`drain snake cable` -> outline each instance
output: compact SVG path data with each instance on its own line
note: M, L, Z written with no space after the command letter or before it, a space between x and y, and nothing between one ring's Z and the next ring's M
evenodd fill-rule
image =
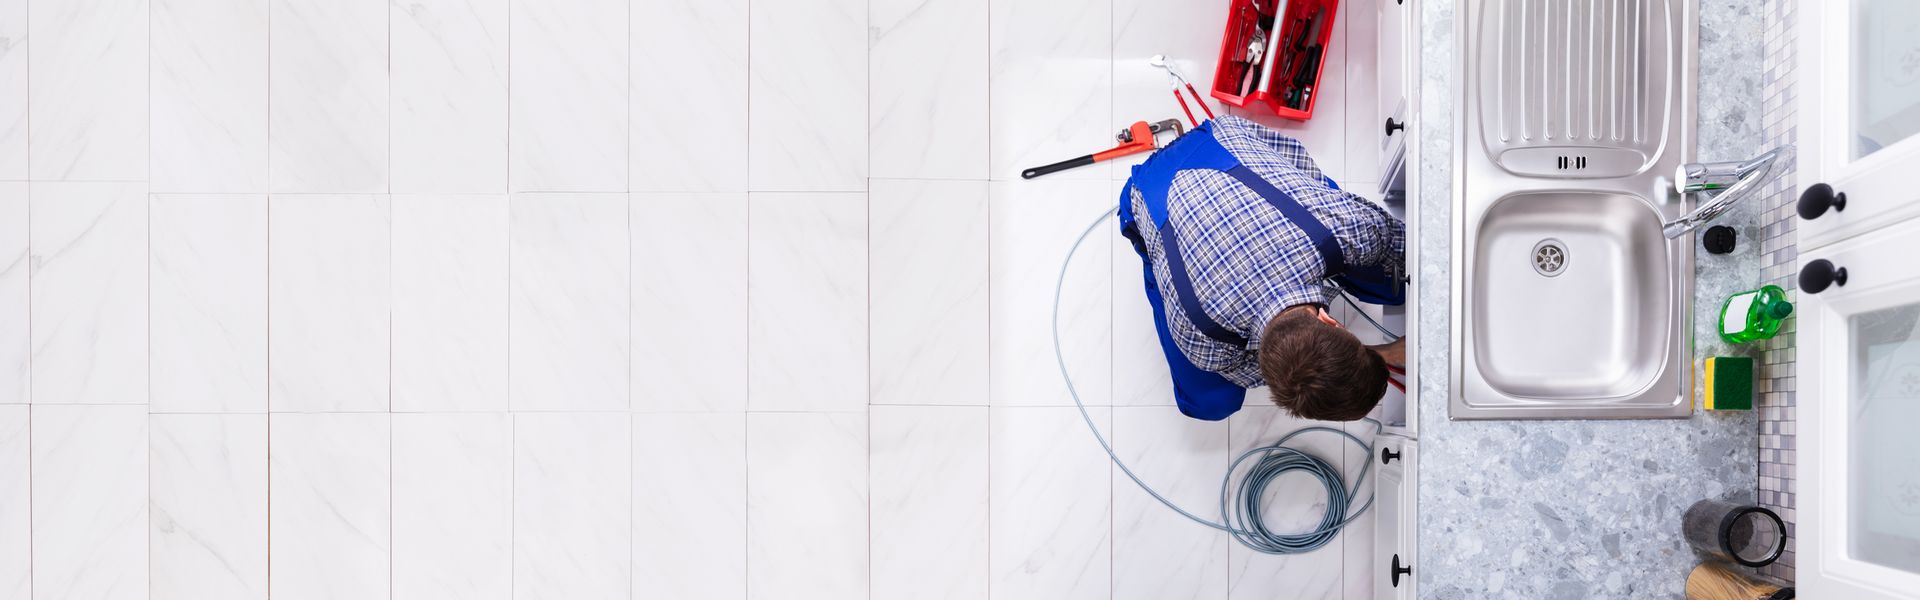
M1305 427L1287 434L1271 445L1249 449L1236 457L1223 477L1220 492L1220 521L1213 521L1188 512L1151 487L1123 462L1094 422L1071 377L1062 350L1059 323L1064 285L1073 257L1089 236L1118 211L1116 207L1101 214L1078 236L1063 261L1056 284L1051 319L1052 341L1060 374L1085 423L1115 465L1152 498L1191 521L1225 532L1247 548L1266 554L1285 555L1310 553L1333 541L1346 525L1366 512L1374 502L1373 494L1349 515L1349 509L1370 470L1374 446L1345 430L1320 426ZM1315 529L1298 533L1278 533L1267 527L1262 500L1269 486L1283 475L1299 471L1319 481L1327 495L1326 510ZM1285 445L1295 437L1311 432L1336 433L1365 450L1366 458L1353 486L1347 487L1339 470L1320 457ZM1246 474L1235 484L1233 474L1245 463L1250 463ZM1381 422L1367 417L1377 437L1382 427Z

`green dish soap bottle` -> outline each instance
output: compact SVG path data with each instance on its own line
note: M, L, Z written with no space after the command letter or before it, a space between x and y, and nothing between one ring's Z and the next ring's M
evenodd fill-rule
M1785 299L1785 291L1778 286L1767 285L1755 290L1738 293L1729 297L1721 310L1719 332L1722 339L1731 344L1737 344L1767 339L1777 334L1784 319L1792 313L1793 305Z

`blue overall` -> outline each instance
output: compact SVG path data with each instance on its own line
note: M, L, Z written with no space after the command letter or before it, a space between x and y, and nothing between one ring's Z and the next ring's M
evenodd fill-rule
M1221 420L1241 408L1246 390L1220 374L1197 367L1179 348L1171 335L1161 294L1134 214L1130 191L1138 189L1160 239L1176 301L1199 331L1208 337L1233 347L1247 348L1249 341L1242 335L1223 326L1208 316L1195 292L1174 229L1168 226L1168 192L1178 172L1200 168L1225 173L1263 198L1309 238L1326 265L1326 278L1365 302L1396 305L1404 302L1403 289L1396 275L1384 265L1348 266L1337 238L1318 218L1293 198L1244 165L1215 139L1211 120L1180 137L1133 168L1131 176L1121 195L1118 213L1122 232L1143 260L1146 294L1153 310L1157 335L1171 372L1176 403L1183 414L1203 420ZM1328 187L1339 189L1329 178Z

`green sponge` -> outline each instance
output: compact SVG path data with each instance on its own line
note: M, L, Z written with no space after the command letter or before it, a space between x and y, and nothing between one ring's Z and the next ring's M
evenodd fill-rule
M1753 359L1749 357L1716 357L1708 357L1703 362L1705 398L1702 405L1708 410L1749 410L1753 408L1754 385L1754 370Z

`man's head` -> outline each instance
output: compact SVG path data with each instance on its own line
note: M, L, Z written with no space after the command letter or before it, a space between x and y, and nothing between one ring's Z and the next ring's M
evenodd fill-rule
M1301 305L1287 308L1269 320L1262 334L1258 362L1275 403L1301 418L1330 421L1351 421L1365 417L1384 394L1389 379L1383 357L1327 316L1323 308L1312 305Z

